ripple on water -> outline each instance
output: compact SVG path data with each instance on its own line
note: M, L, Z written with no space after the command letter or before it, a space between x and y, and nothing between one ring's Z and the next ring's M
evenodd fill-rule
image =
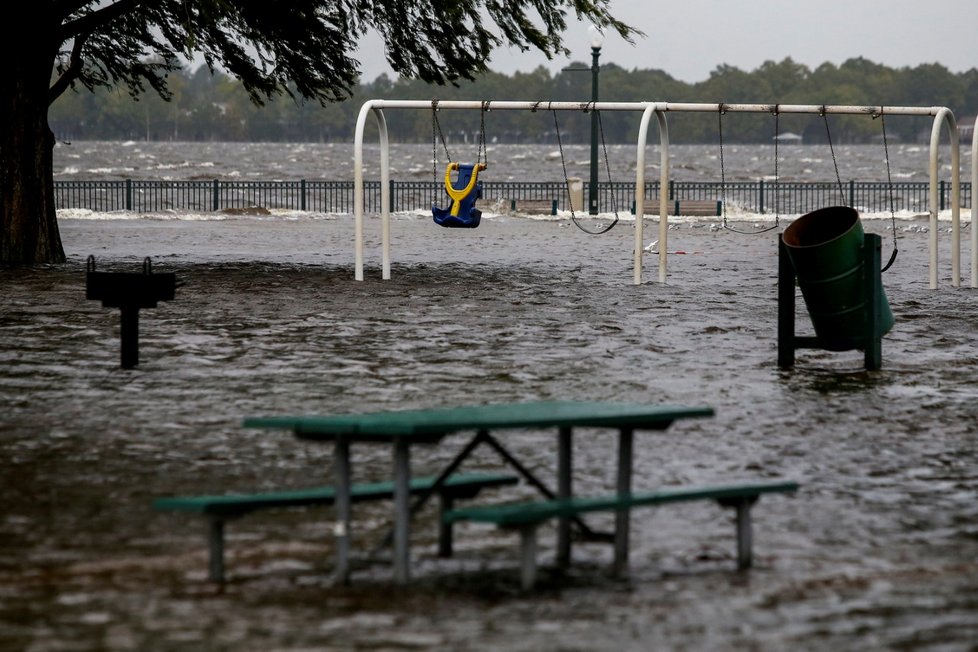
M777 370L774 238L683 228L669 235L685 249L709 251L705 266L694 256L670 258L670 283L631 285L631 228L593 239L554 222L485 223L485 235L436 233L425 220L398 220L392 281L381 283L371 258L366 282L353 282L349 261L324 266L322 251L346 252L350 220L298 222L230 220L214 223L64 221L63 231L72 262L65 268L0 272L0 488L4 506L0 550L0 625L19 649L166 649L235 648L646 649L649 640L684 649L964 649L978 638L978 570L975 564L978 449L973 445L978 382L970 291L929 291L919 278L926 266L926 235L905 234L898 263L884 279L897 324L883 343L884 369L865 373L860 353L799 352L795 369ZM457 560L434 558L435 516L426 510L414 530L418 574L410 593L391 591L386 567L366 568L351 588L330 586L330 514L286 512L233 522L227 531L232 581L222 594L204 581L206 558L200 522L148 509L153 496L321 484L329 477L329 448L295 441L289 434L241 429L244 416L422 407L538 398L598 399L712 405L717 417L637 436L635 486L791 476L804 485L797 498L766 497L755 511L756 568L747 576L731 572L731 525L712 504L665 508L634 515L630 580L607 578L608 548L580 544L575 568L564 577L550 570L552 530L544 531L542 587L532 598L517 593L516 537L495 530L461 529ZM158 269L188 280L174 299L142 314L140 367L118 370L117 315L83 299L84 256L104 250L106 268L153 255ZM614 437L582 429L575 441L576 480L583 489L609 489L614 465ZM547 479L553 464L553 436L519 431L505 442ZM354 453L356 477L375 479L389 475L390 451L363 446ZM467 441L456 435L439 447L412 449L414 468L434 471ZM380 536L388 511L376 506L357 508L356 534L368 543ZM471 468L501 471L493 453L480 450Z

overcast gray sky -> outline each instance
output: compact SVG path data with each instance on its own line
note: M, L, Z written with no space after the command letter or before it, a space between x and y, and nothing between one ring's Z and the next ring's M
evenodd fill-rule
M685 82L703 81L719 64L729 64L750 72L767 60L779 61L788 57L813 69L825 61L837 64L858 56L892 67L915 66L922 63L940 63L955 73L978 67L978 0L822 0L801 2L794 0L611 0L612 14L647 34L630 45L616 34L606 35L600 62L617 64L626 69L660 69ZM541 64L555 72L569 63L570 58L548 61L540 53L503 49L497 52L489 63L491 70L507 74L532 70ZM574 61L590 62L588 24L570 24L564 39ZM371 81L389 69L377 56L360 56L365 80ZM377 52L381 46L377 37L364 44L366 52Z

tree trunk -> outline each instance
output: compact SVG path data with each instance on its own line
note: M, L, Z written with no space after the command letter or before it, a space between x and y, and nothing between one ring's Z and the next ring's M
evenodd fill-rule
M58 228L54 197L53 166L54 137L47 122L48 96L54 53L33 34L28 38L3 28L4 44L0 45L0 60L4 61L4 73L0 77L0 265L30 265L48 263L62 263L66 260Z

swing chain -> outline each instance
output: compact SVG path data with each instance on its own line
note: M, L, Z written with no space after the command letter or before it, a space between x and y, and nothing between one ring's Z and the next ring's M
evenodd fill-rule
M606 231L616 224L619 220L617 200L617 195L614 190L613 181L610 168L610 163L603 129L603 125L600 111L597 111L598 122L602 145L603 152L605 161L609 187L611 191L612 207L615 214L615 219Z
M431 104L432 110L432 131L433 155L432 159L433 169L433 183L437 183L438 179L437 172L437 142L439 138L444 149L448 163L452 163L452 158L448 149L445 137L437 117L438 107L439 100L432 100Z
M437 116L439 100L432 100L431 104L432 110L433 174L433 178L437 179L437 142L440 140L446 156L448 163L452 163L452 158L448 148L446 139ZM480 121L479 150L477 156L477 163L484 162L488 167L488 156L486 144L485 129L485 113L490 110L490 100L481 102Z
M775 103L774 108L774 220L776 223L781 215L781 204L777 201L781 194L781 154L780 150L781 140L781 113L778 109L778 107Z
M721 172L721 194L722 228L738 233L750 235L764 233L779 228L779 214L777 210L778 172L778 139L779 129L778 120L779 112L776 104L773 111L775 118L775 197L776 217L775 224L763 229L752 231L738 230L728 225L726 213L727 202L726 197L726 187L723 132L722 126L723 116L726 112L725 103L718 103L718 114L719 152Z
M822 117L825 126L828 143L829 145L841 199L841 205L848 206L844 189L839 170L836 156L833 144L827 116L826 106L823 104L818 114Z
M437 109L437 100L432 100L432 171L433 183L437 183L437 137L436 133L437 119L436 115Z
M566 166L556 109L551 109L554 118L555 130L557 139L568 202L568 204L571 214L571 221L581 230L591 235L599 235L607 232L618 223L619 219L617 211L617 206L615 206L615 220L606 227L597 231L592 231L587 229L576 219L576 215L573 206L573 199L570 193L569 179L567 173ZM605 158L610 182L610 164L608 164L607 150L605 146ZM598 113L599 129L601 125L600 113ZM601 129L602 142L604 143L603 129Z
M779 202L780 190L779 186L780 182L779 163L780 155L779 151L780 135L780 127L779 123L780 117L779 105L776 104L772 110L775 120L775 130L774 143L775 147L774 154L775 161L774 180L774 191L773 198L776 217L775 222L775 227L779 226L780 216L780 204Z
M890 268L896 259L898 248L896 230L894 189L892 180L890 159L888 151L888 140L885 125L884 108L881 104L879 113L873 115L873 118L880 117L886 167L888 186L889 205L891 216L891 228L893 236L893 251L889 260L881 270L883 272Z
M490 101L483 101L481 105L480 116L480 132L479 151L477 155L477 164L484 160L485 164L488 168L488 155L486 146L485 129L485 115L490 109Z
M718 106L718 124L719 146L719 155L721 171L721 199L723 228L728 229L726 211L727 211L726 190L725 165L724 161L723 132L723 116L726 112L724 103L720 102Z

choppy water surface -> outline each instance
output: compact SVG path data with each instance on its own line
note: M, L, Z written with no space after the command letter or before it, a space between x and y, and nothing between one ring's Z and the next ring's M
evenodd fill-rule
M310 144L301 143L81 142L59 145L55 150L55 178L66 180L135 179L203 179L282 180L298 179L353 180L353 143ZM670 145L670 178L683 181L749 181L778 178L783 181L836 181L836 169L843 180L887 181L886 154L882 145L837 145L834 152L825 144L779 145L776 167L774 145L731 145L724 146L722 172L718 145ZM497 181L562 181L564 170L558 145L521 145L500 144L489 146L487 178ZM446 159L440 145L437 151L439 170L432 171L432 144L393 143L390 155L392 177L402 180L441 180ZM892 143L889 148L892 181L928 181L929 145L914 143ZM635 179L636 144L609 144L601 153L600 180L631 181ZM569 176L589 178L590 145L564 144L563 161ZM379 178L379 146L369 142L365 144L365 174L370 178ZM646 176L658 174L659 146L653 135L646 149ZM475 160L479 152L475 144L452 144L450 152L454 160ZM950 147L944 144L939 155L940 177L950 179ZM968 146L961 146L965 180L971 154Z
M883 280L897 324L883 343L884 369L865 373L860 354L802 351L793 371L776 368L776 233L750 236L684 224L671 233L670 247L698 253L671 256L669 284L630 285L632 225L624 223L603 237L586 236L565 222L492 217L474 232L439 230L424 219L396 218L393 281L377 278L376 225L371 223L367 281L353 282L351 219L61 220L70 263L63 267L0 272L0 648L12 650L827 650L973 650L978 637L978 371L974 290L950 288L946 235L942 234L941 290L927 289L926 235L900 222L900 256ZM358 411L556 398L713 405L717 416L637 436L637 486L785 477L803 484L797 497L766 496L755 509L755 570L734 573L734 537L730 516L707 504L640 510L633 515L633 564L627 580L606 577L610 548L580 543L570 575L544 574L538 592L519 594L516 535L475 527L459 528L455 560L436 559L434 514L426 511L414 528L415 579L405 591L391 587L388 566L364 568L350 587L331 586L330 510L265 513L229 524L229 584L222 592L207 583L203 521L151 511L155 495L308 486L329 481L330 450L281 433L243 430L241 419L254 415ZM135 371L118 370L118 314L84 298L84 268L90 253L104 270L137 268L144 256L185 282L173 300L141 314L141 364ZM614 438L608 433L583 431L576 441L577 487L595 491L610 487ZM505 434L508 445L544 477L552 477L555 438L548 432ZM378 480L390 472L387 448L355 448L355 477ZM355 509L357 539L365 547L383 535L387 504ZM413 450L414 470L432 473L466 442L458 435L437 448ZM467 469L502 470L499 460L483 451ZM869 225L884 234L884 256L890 252L886 220ZM547 564L553 529L546 529L541 551Z

